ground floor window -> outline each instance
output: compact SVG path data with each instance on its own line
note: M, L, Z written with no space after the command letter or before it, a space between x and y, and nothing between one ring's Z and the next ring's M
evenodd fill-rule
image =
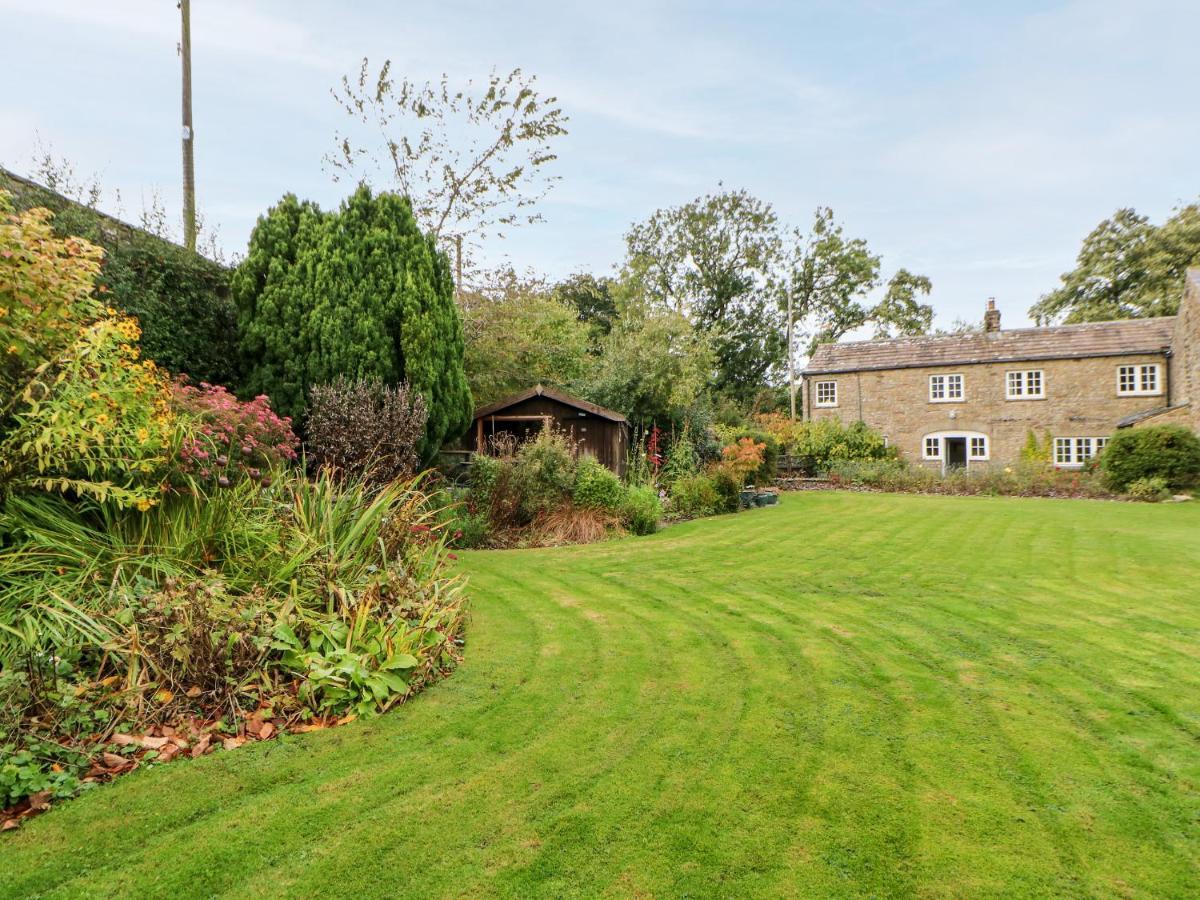
M941 455L941 442L939 437L925 437L925 457L931 459L940 459Z
M1055 439L1055 465L1060 466L1080 466L1097 455L1108 442L1108 437L1061 437Z

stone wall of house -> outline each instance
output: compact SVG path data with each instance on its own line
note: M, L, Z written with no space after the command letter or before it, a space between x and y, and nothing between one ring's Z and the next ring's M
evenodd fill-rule
M834 375L806 375L803 380L805 417L814 419L837 418L847 425L860 419L883 433L908 461L922 463L924 436L936 432L978 432L989 437L989 461L970 465L1005 464L1018 460L1031 429L1041 441L1047 431L1051 437L1107 437L1115 431L1119 420L1131 415L1167 405L1169 370L1165 353L1126 356L867 371ZM1147 396L1118 396L1117 373L1119 365L1160 364L1160 394ZM1006 400L1006 372L1042 370L1046 399ZM963 374L965 399L961 402L930 402L929 377L936 374ZM813 404L816 381L837 381L838 407L818 407Z
M1172 341L1171 377L1173 386L1171 400L1173 405L1186 405L1185 420L1193 429L1200 431L1200 268L1192 268L1186 273L1184 294L1176 321Z

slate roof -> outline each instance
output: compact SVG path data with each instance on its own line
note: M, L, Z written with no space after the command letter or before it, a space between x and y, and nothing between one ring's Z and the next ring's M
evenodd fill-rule
M1005 330L956 335L916 337L819 345L803 371L807 375L891 369L1019 361L1097 357L1166 352L1170 348L1175 317L1153 318Z
M475 409L474 420L493 414L535 396L544 396L562 403L614 422L627 423L626 417L619 413L561 391L538 384L519 393Z

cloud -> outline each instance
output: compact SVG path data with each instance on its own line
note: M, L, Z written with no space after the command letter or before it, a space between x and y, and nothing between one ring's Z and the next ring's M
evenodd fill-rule
M206 0L202 7L192 10L192 41L195 48L260 59L264 58L321 69L335 69L338 62L325 51L319 36L292 16L273 15L244 3L227 0ZM20 16L50 19L72 26L118 33L134 38L149 38L166 46L173 46L179 41L180 19L174 3L142 0L43 0L35 5L15 0L0 0L0 14L8 18Z

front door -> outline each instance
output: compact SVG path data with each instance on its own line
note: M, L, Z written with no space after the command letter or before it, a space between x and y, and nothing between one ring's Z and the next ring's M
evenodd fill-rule
M944 439L946 467L947 471L965 468L967 464L967 439L963 437L948 437Z

